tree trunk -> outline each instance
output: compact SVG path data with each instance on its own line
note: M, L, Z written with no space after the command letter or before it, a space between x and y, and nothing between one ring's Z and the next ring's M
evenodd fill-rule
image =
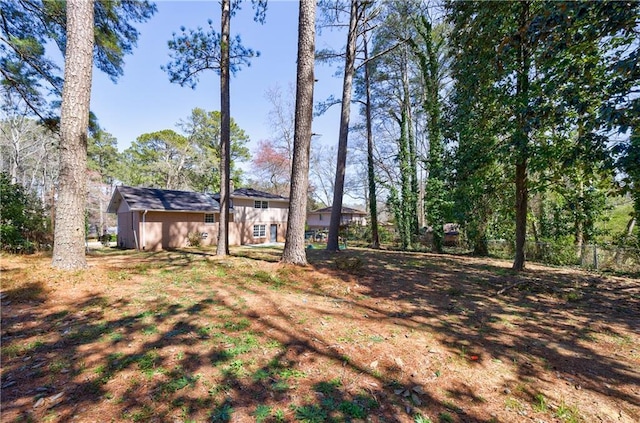
M622 238L621 242L616 251L614 258L615 263L619 265L622 264L622 260L624 256L625 244L632 234L636 223L635 217L631 217L627 224L625 233Z
M412 246L417 229L417 203L416 199L417 187L414 191L415 172L417 169L415 162L415 150L413 146L414 141L413 136L413 120L412 116L409 83L408 55L407 50L403 48L402 82L403 90L403 104L401 137L404 148L404 158L405 164L400 164L402 171L402 192L401 199L404 219L406 242L403 242L403 246L408 249Z
M483 218L476 226L474 230L473 245L473 255L485 257L489 255L488 243L486 233L486 222Z
M417 236L419 233L418 206L418 194L419 190L417 172L416 136L413 127L413 118L410 101L409 102L407 113L408 120L407 123L407 131L409 151L410 179L411 191L409 211L410 209L410 225L412 238ZM408 88L406 94L408 99L409 97Z
M290 194L290 202L285 246L281 262L299 265L307 265L304 235L308 195L309 157L312 129L315 47L315 17L316 5L315 0L301 0L299 8L297 78L295 117L294 142Z
M20 141L21 134L18 134L17 128L15 128L15 119L12 119L9 123L11 127L12 149L10 161L10 167L9 174L11 183L14 184L18 183L18 172L20 157L20 147L21 139Z
M400 131L398 159L400 169L401 187L399 206L399 214L400 220L397 224L400 236L402 250L407 250L411 248L411 202L408 200L411 196L411 179L410 175L411 171L409 153L409 142L407 132L408 120L407 116L408 110L408 99L406 96L403 100L400 123Z
M333 199L327 246L327 251L339 251L339 245L338 240L342 209L346 163L351 101L353 76L355 68L355 64L357 33L357 12L358 0L351 0L350 20L346 52L342 98L338 150Z
M93 60L94 34L94 3L83 0L69 0L66 5L67 11L67 39L65 60L64 83L62 98L60 132L61 130L59 188L57 204L52 266L59 269L70 270L87 268L85 253L85 228L87 141Z
M584 218L585 220L584 211L584 183L583 178L581 173L578 176L579 179L577 189L577 196L575 204L575 209L574 214L575 218L574 227L574 242L578 250L581 250L584 243Z
M531 232L533 236L535 245L535 257L537 258L541 257L542 250L538 226L537 221L540 218L535 215L535 212L532 207L531 211L532 219L530 220L531 226Z
M513 269L519 271L524 270L525 264L525 250L527 214L528 207L527 178L527 163L525 159L516 164L516 179L515 183L516 187L516 235L515 256L513 265Z
M230 36L230 0L222 0L221 33L221 42L220 46L221 50L220 74L221 92L221 117L220 162L221 175L220 176L220 219L216 255L223 257L229 254L229 245L230 174L230 56L229 40Z
M529 89L530 83L529 79L530 63L530 47L526 37L529 18L529 2L521 2L520 24L518 48L518 54L519 68L517 72L516 105L516 121L517 125L514 136L516 155L516 174L515 178L516 212L516 241L514 262L512 268L517 271L522 271L525 267L525 250L528 203L528 188L527 165L529 153L529 136L528 121Z
M423 108L428 117L429 153L427 162L428 178L426 183L424 196L426 221L432 226L433 242L432 251L439 253L443 252L444 228L444 205L445 193L443 159L444 150L442 145L441 124L441 104L439 94L439 74L440 64L437 57L436 47L433 38L432 23L424 16L420 16L420 24L416 27L422 39L423 48L427 48L425 53L414 40L409 40L409 44L413 47L414 53L417 55L425 86L425 95L423 101ZM413 191L418 192L417 185Z
M365 64L364 73L366 100L365 110L366 116L367 144L367 157L369 206L371 229L371 248L380 248L377 212L377 200L374 161L373 154L373 140L372 125L371 98L369 73L368 52L368 43L365 38L364 47Z
M97 231L97 235L98 237L102 236L106 234L106 226L104 217L103 204L103 197L102 186L100 186L99 193L99 199L98 197L99 205L99 230Z

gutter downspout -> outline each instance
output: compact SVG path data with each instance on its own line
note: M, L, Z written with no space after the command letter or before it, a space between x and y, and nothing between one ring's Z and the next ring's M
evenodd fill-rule
M131 228L133 233L134 239L134 243L136 250L140 250L140 245L138 241L138 238L137 233L139 230L139 223L137 223L137 220L135 211L131 211Z
M146 248L146 215L148 211L149 210L145 209L142 216L142 238L141 242L142 246L142 250L145 250Z

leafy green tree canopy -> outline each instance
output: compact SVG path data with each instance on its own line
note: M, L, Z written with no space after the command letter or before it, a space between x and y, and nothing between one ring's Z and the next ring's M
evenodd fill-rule
M126 184L138 186L149 186L170 189L188 189L213 192L220 190L220 171L218 167L220 156L220 147L221 117L219 111L207 111L195 107L189 117L178 124L182 133L169 129L143 134L126 150L122 154L121 164L115 176ZM233 177L237 184L241 181L241 169L233 167L234 162L248 160L250 156L247 145L249 138L233 119L231 119L231 154Z
M108 183L113 180L114 175L119 157L119 153L117 147L117 139L111 134L105 131L99 130L92 136L88 138L87 154L88 158L88 168L95 171L99 172L102 176L103 181Z
M193 166L189 171L189 179L191 188L198 191L210 191L215 192L220 190L220 172L217 166L220 162L221 148L220 140L221 134L221 111L206 111L200 108L195 108L189 117L179 125L193 149L194 154ZM238 186L242 177L242 171L235 163L250 160L250 153L248 147L249 137L242 128L241 129L231 117L230 122L230 166L231 178Z
M32 249L32 242L42 242L47 238L46 219L42 206L38 199L19 184L12 184L9 177L4 173L0 173L0 246L4 249L16 250L20 248L27 252Z
M123 154L123 161L124 167L121 179L126 183L133 185L148 186L169 189L186 189L185 168L190 167L192 154L186 138L172 130L167 129L159 131L140 135Z

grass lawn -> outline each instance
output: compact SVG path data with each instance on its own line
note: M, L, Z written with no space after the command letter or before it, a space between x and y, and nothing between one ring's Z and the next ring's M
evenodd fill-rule
M0 256L2 422L295 422L640 422L640 280L532 265L521 274L510 271L510 262L489 259L349 248L333 256L320 249L307 250L310 266L303 268L280 265L278 248L236 248L228 258L216 258L213 251L190 250L155 253L101 249L88 255L89 270L70 273L50 269L50 255Z

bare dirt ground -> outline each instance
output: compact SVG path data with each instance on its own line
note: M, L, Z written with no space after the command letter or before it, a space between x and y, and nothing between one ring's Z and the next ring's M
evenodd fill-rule
M211 252L190 250L158 253L143 253L106 249L89 254L89 270L70 273L51 270L47 255L19 256L1 255L1 422L36 421L111 422L291 421L460 422L640 422L640 280L528 264L528 270L520 274L510 271L510 263L491 259L353 249L332 256L321 250L308 250L311 265L305 269L277 264L280 251L273 248L233 249L231 258L217 259Z

